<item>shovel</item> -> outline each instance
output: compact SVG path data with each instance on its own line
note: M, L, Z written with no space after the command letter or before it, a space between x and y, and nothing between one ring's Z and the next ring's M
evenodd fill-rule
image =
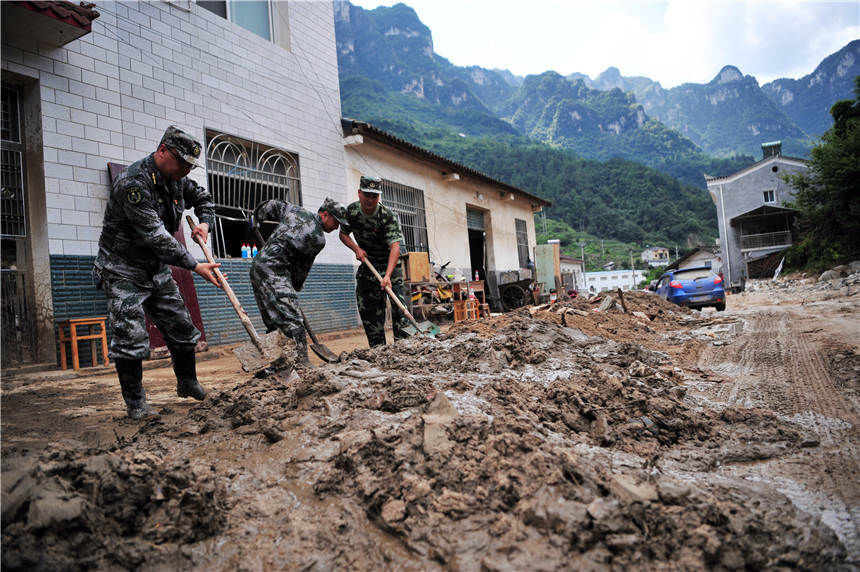
M311 349L319 358L328 363L336 363L340 361L340 357L332 352L328 347L320 343L317 337L311 328L309 323L302 309L298 307L303 320L303 324L313 343L310 346ZM265 244L265 240L260 232L258 224L255 220L252 228L256 238L262 248Z
M233 350L240 362L244 371L253 372L269 367L274 362L287 360L295 356L294 351L292 356L286 350L291 342L278 330L269 333L262 337L258 335L250 319L229 284L223 276L220 270L216 267L213 271L251 339ZM201 247L208 262L213 263L215 262L205 242L201 240L199 236L195 236L194 240ZM190 215L186 215L186 220L193 232L195 225Z
M395 294L390 287L386 287L385 290L391 299L409 320L413 326L406 326L403 330L407 335L411 336L419 334L429 337L434 337L440 332L440 328L432 322L426 321L419 323L415 319ZM362 261L371 271L381 284L383 280L378 272L365 256Z

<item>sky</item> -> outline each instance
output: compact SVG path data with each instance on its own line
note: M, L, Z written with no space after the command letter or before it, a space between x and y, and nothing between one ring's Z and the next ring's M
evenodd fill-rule
M667 2L576 0L404 0L432 32L435 53L458 65L505 69L522 76L552 70L565 75L578 71L594 78L611 65L618 68L623 76L646 76L668 89L685 82L708 83L727 65L733 65L762 84L781 77L797 79L812 72L822 59L860 37L860 0L842 2L673 0ZM350 0L365 9L398 3L390 0Z

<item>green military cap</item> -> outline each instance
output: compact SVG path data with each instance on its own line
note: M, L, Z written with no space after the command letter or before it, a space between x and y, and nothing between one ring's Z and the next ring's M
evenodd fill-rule
M360 180L360 190L368 193L372 193L381 194L382 192L381 186L382 182L381 178L366 176L362 176Z
M201 153L201 144L193 137L179 129L175 126L171 125L166 130L160 143L165 145L175 152L185 161L195 167L202 166L199 160Z
M327 197L318 210L320 212L327 212L337 220L342 225L347 225L347 214L344 205L332 199Z

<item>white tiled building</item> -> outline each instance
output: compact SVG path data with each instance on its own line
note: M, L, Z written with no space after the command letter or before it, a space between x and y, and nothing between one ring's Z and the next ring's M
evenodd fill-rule
M623 290L635 289L644 280L645 274L644 270L614 269L616 270L588 272L585 273L588 292L595 293L607 290L615 290L619 288Z
M4 140L17 150L3 161L20 172L20 188L9 204L21 210L19 219L3 231L4 279L19 280L18 297L38 319L19 334L32 341L32 354L21 361L54 359L54 321L82 314L104 313L103 298L85 280L98 244L109 185L108 162L128 164L154 151L166 127L174 123L207 144L207 168L193 171L191 177L215 193L224 225L211 245L216 254L238 256L245 230L240 221L263 193L286 196L314 210L327 195L343 202L346 196L340 102L332 4L328 2L206 2L214 12L188 0L152 2L98 2L90 33L69 11L69 3L3 3L2 63ZM318 257L315 272L334 273L315 282L312 274L303 296L309 316L324 328L357 325L351 290L352 256L332 234L328 246ZM233 332L212 312L206 326L209 341L230 341ZM247 278L247 261L235 260L230 279L239 292ZM251 191L243 196L228 192L230 184L251 180ZM261 189L264 175L281 176L273 189ZM248 288L242 303L256 316L256 307ZM4 127L14 122L19 136ZM190 250L202 259L202 252L193 244ZM202 287L200 308L208 304ZM240 156L244 151L250 160L245 165ZM337 292L324 290L335 283Z

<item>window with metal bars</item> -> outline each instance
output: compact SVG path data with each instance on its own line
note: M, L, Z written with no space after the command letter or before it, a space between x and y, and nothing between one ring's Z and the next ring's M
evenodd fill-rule
M22 146L20 134L19 109L19 97L16 89L4 86L2 90L2 108L0 112L0 185L0 235L10 237L26 237L26 222L22 163Z
M527 268L528 266L529 255L528 240L527 224L525 220L519 219L515 219L515 226L518 256L520 268Z
M404 246L408 252L429 252L424 198L422 190L383 179L381 202L397 214L404 237Z
M243 244L255 244L250 222L254 208L263 200L278 199L297 205L302 205L298 155L279 149L217 132L207 132L207 171L208 187L213 197L216 213L215 229L213 229L215 255L221 257L241 257ZM273 229L264 227L263 232L265 237Z

